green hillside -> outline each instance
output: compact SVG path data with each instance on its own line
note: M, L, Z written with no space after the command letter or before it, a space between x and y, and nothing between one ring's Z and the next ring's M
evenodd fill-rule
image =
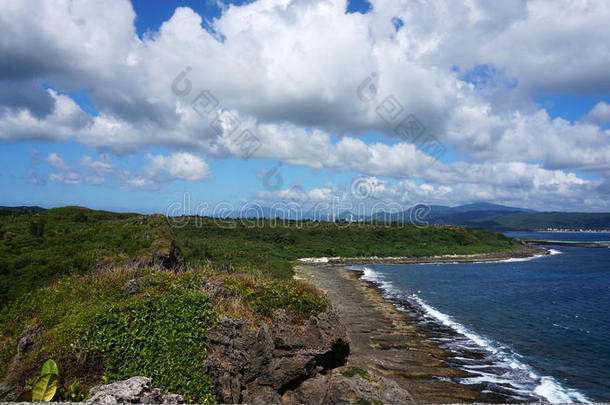
M218 265L230 266L239 271L284 279L292 277L292 261L305 257L339 256L344 257L388 256L429 256L447 254L472 254L514 249L518 245L512 240L502 235L485 230L442 226L421 227L383 223L341 223L258 220L254 221L236 220L221 221L210 218L199 218L191 217L186 226L174 228L177 241L191 266L209 260Z

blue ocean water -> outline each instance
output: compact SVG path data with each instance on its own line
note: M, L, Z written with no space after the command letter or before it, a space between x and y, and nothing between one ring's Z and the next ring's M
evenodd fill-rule
M416 317L422 326L435 330L434 339L455 353L450 363L471 373L471 377L460 379L459 383L480 385L491 397L512 402L539 400L561 402L610 401L610 248L561 247L552 248L555 254L531 259L515 259L503 262L458 264L386 265L354 266L364 272L363 278L378 283L388 297L410 316ZM575 241L610 241L610 234L524 233L508 234L514 236Z

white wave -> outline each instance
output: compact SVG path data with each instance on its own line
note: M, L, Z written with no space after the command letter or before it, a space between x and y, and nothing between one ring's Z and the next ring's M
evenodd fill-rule
M575 403L573 402L587 403L591 402L588 398L575 390L569 389L562 386L555 380L551 377L544 376L540 378L540 382L534 390L535 394L544 398L553 403Z
M394 285L394 284L386 280L384 276L380 273L368 267L362 267L363 274L362 279L371 282L379 284L382 290L389 296L393 296L400 292Z
M524 262L538 259L544 257L556 254L563 253L559 251L554 249L549 249L550 254L539 254L528 257L492 260L469 262L455 262L433 263L421 263L424 264L433 264L437 265L454 264L478 264L501 263Z
M493 346L490 341L470 331L458 322L453 321L451 317L441 312L424 302L419 296L413 294L408 297L417 302L417 303L426 313L434 318L442 324L451 328L460 334L468 338L479 346L484 348L493 353L497 353L498 349Z
M510 354L505 353L506 347L481 336L456 321L450 316L429 305L416 294L411 294L408 298L413 301L431 318L465 337L477 346L492 354L498 359L498 363L487 367L506 369L507 373L500 375L482 371L480 367L463 367L471 373L478 374L478 376L464 378L460 381L465 384L492 383L506 384L511 386L513 391L518 394L531 393L551 403L563 402L576 402L587 403L591 402L587 397L575 390L564 387L552 377L538 375L528 365L516 359L523 356L509 350ZM399 297L402 292L380 272L365 266L361 267L355 266L351 269L363 272L362 279L366 281L377 283L388 297ZM534 257L519 259L507 259L519 261L531 260L544 255L539 255ZM562 252L552 249L550 254L559 254Z
M434 318L442 324L451 328L458 333L465 336L482 348L498 356L500 360L499 367L508 367L514 370L518 370L517 375L521 374L528 377L536 384L533 393L552 403L557 402L591 402L588 398L577 391L564 387L551 377L545 376L540 377L527 365L515 359L514 357L522 357L517 354L509 358L502 352L497 344L471 331L460 323L453 320L450 316L439 311L426 303L414 293L410 298L417 302L426 313ZM472 384L484 382L501 383L507 383L521 392L526 386L513 378L504 375L500 376L488 373L481 372L470 367L469 371L481 375L478 377L463 378L462 382L466 384Z
M524 262L534 260L548 255L538 254L540 255L535 255L530 257L518 258L512 258L495 261L492 262L494 263L505 263L520 262Z

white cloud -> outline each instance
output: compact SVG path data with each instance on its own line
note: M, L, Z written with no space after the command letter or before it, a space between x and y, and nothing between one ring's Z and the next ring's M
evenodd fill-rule
M610 104L603 102L598 102L594 107L587 115L584 119L584 121L598 126L604 126L610 124Z
M172 180L177 179L191 181L200 181L204 180L210 176L208 165L201 159L194 155L188 153L180 152L168 156L158 155L149 155L150 164L144 169L150 178L163 178L169 175Z
M106 183L108 179L117 180L125 189L142 189L155 190L160 187L160 183L169 182L177 180L196 181L204 180L210 176L207 164L201 159L189 153L176 153L168 155L148 155L149 163L141 173L124 169L111 162L108 156L102 154L100 159L96 160L87 155L83 155L77 164L72 166L68 164L56 153L51 153L46 157L46 161L55 171L48 176L51 181L72 185L84 183L96 185Z
M230 5L211 23L217 34L204 30L201 17L188 8L180 8L155 32L141 40L135 33L133 8L128 0L113 0L100 4L78 0L49 2L11 0L0 9L0 139L60 141L72 139L86 145L121 154L141 153L151 160L140 174L119 172L107 161L81 160L80 167L96 179L114 176L128 186L149 188L172 179L199 181L211 176L205 158L244 157L244 146L238 136L248 129L260 143L251 158L270 158L313 168L331 168L399 179L413 179L466 192L473 198L512 192L520 187L530 190L549 188L566 202L588 184L571 171L587 171L606 179L610 174L610 132L599 127L609 123L608 104L601 102L579 123L552 117L534 101L539 94L570 93L607 94L610 89L609 5L606 1L522 0L498 4L480 0L441 1L373 0L372 12L345 14L346 0L261 0L240 6ZM428 157L411 144L396 141L395 124L409 113L417 117L430 133L454 148L467 162L431 165ZM380 104L392 95L402 108L400 118L389 124L377 114ZM209 115L200 116L190 104L206 88L218 102ZM89 116L65 93L86 89L99 114ZM219 134L211 121L218 111L231 114L240 121L236 131L226 119ZM357 97L357 87L374 72L375 99ZM188 67L188 95L172 93L172 81ZM473 68L486 65L485 83L470 83L460 78ZM385 134L392 144L364 142L358 135L371 129ZM152 145L169 149L169 156L145 155ZM398 17L405 23L397 32L390 20ZM40 88L41 80L60 91Z
M50 153L46 158L46 160L52 168L60 170L65 171L69 170L69 166L55 153Z

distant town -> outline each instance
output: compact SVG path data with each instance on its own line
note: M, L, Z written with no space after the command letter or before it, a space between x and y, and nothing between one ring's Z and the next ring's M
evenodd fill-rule
M610 230L605 229L601 230L591 229L570 229L550 228L546 228L545 230L541 230L541 232L558 232L577 233L575 232L582 233L610 233Z

